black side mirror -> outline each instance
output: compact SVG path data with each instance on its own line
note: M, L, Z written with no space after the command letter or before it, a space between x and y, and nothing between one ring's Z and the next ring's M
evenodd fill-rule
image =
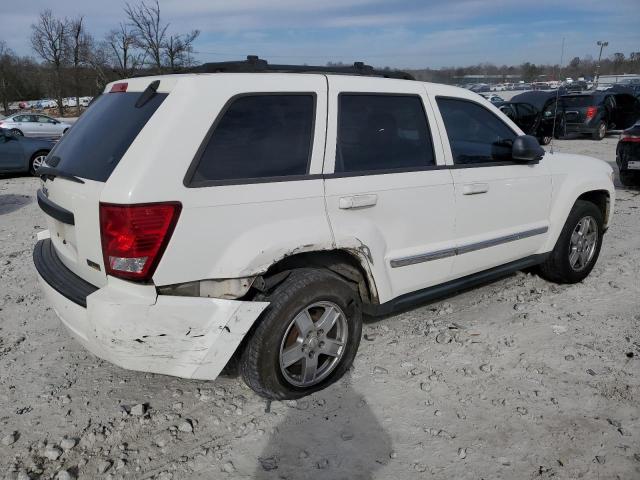
M528 135L524 135L516 138L513 143L512 150L512 158L515 162L531 164L538 163L543 157L545 153L544 149L540 146L538 141L535 137Z

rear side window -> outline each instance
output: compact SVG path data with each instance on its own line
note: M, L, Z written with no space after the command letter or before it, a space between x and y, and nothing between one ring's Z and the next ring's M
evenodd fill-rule
M346 172L366 172L401 169L419 169L435 164L431 135L420 96L372 94L339 94L339 119L335 169L335 173Z
M234 183L278 177L293 177L307 174L311 155L314 124L315 94L259 94L239 97L232 101L214 126L213 130L197 162L194 173L188 182L188 186L195 187L224 183Z
M444 121L455 164L481 164L510 161L512 160L511 153L513 141L517 136L504 122L491 112L482 106L471 101L448 98L438 98L437 103Z
M138 109L135 105L142 92L127 92L125 93L110 93L101 95L62 138L49 155L50 160L58 157L56 168L81 178L103 182L107 180L123 156L147 122L166 98L167 94L158 93Z

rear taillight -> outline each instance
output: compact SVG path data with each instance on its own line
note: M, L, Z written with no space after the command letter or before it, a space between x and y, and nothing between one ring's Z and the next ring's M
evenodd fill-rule
M106 273L115 277L141 281L146 281L151 278L170 239L178 219L181 209L181 204L177 202L129 205L107 204L101 203L99 211L103 257Z
M586 119L589 120L590 120L596 115L597 109L595 106L589 106L586 111Z
M640 135L627 134L623 133L621 136L620 140L621 142L625 142L640 143Z

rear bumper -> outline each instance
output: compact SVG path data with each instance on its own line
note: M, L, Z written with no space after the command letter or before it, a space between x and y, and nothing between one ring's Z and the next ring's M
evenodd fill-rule
M577 133L592 134L597 131L599 125L593 125L580 123L576 124L566 123L566 133Z
M204 380L216 378L253 324L269 303L263 302L248 302L207 298L157 295L153 286L141 286L109 277L108 285L98 289L76 276L62 265L48 239L38 242L33 253L40 284L62 323L85 348L97 356L126 369Z

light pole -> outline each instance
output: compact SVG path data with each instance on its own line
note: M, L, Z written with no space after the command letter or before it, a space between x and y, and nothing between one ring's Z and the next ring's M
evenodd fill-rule
M599 75L600 65L602 54L603 48L608 46L608 42L606 41L597 41L597 45L600 46L600 50L598 60L596 67L595 80L595 87L597 90L599 79Z

